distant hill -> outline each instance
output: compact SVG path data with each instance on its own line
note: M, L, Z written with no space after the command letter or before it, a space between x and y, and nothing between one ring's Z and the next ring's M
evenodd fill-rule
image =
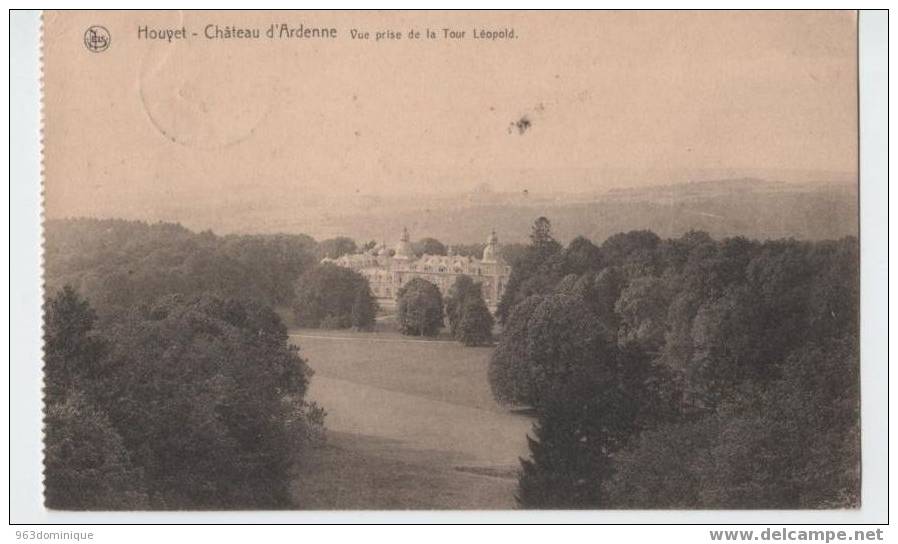
M789 184L750 179L701 182L633 189L618 189L596 196L527 197L502 195L478 195L477 202L465 201L437 204L422 202L419 208L391 212L373 207L372 211L331 218L318 228L334 229L358 238L373 237L373 233L398 233L406 225L414 236L433 236L450 243L480 241L494 227L504 241L525 241L532 221L541 214L551 219L556 237L565 242L581 234L599 242L617 232L648 228L663 237L676 237L691 229L708 231L714 238L741 235L756 239L772 239L790 237L809 240L838 238L857 234L858 214L856 186L848 184Z
M564 242L582 234L598 242L617 232L648 228L663 237L676 237L691 229L703 230L715 237L741 235L756 239L796 238L809 240L838 238L857 234L857 184L844 182L790 183L743 178L617 189L595 193L501 192L484 189L450 196L408 195L330 195L297 193L271 194L258 201L224 193L205 198L171 201L165 208L119 207L116 218L178 222L195 231L210 229L219 234L240 233L272 233L307 234L319 240L344 234L360 241L375 240L392 244L406 226L415 238L431 236L448 243L481 243L494 227L503 242L525 242L534 218L543 215L551 219L556 237Z

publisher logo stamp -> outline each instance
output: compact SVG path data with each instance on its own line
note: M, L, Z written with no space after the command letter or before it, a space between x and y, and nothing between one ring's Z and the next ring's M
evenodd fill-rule
M105 27L97 25L93 25L87 29L84 35L84 44L87 49L92 52L97 53L107 50L111 41L111 37L108 30Z

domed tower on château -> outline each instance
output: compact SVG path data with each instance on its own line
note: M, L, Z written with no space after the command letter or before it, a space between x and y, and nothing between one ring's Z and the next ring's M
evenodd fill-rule
M483 282L484 295L488 305L492 308L496 307L507 283L510 272L510 267L504 261L499 253L499 239L494 229L492 231L487 240L480 263L480 274L489 280Z
M483 252L482 263L493 263L497 262L498 254L498 238L494 229L487 240L487 242Z
M410 236L407 228L404 227L399 242L396 247L395 252L394 259L407 260L414 257L414 252L410 242Z

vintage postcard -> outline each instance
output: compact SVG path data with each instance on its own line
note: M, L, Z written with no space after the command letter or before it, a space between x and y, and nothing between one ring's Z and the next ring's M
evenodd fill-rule
M853 11L382 11L48 11L42 18L44 269L44 505L51 511L278 510L855 510L862 507L859 356L858 16Z

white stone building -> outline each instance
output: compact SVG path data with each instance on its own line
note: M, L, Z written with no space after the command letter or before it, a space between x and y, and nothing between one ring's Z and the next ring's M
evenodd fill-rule
M482 259L465 256L455 255L451 248L446 256L425 254L418 258L412 249L408 229L404 230L392 256L384 244L359 254L344 255L336 259L325 259L321 262L329 262L357 271L368 279L373 293L382 306L391 306L395 301L400 288L414 277L422 278L436 285L445 297L458 275L468 275L477 283L481 284L485 302L490 309L495 309L507 283L511 270L498 253L498 239L494 231L489 235Z

